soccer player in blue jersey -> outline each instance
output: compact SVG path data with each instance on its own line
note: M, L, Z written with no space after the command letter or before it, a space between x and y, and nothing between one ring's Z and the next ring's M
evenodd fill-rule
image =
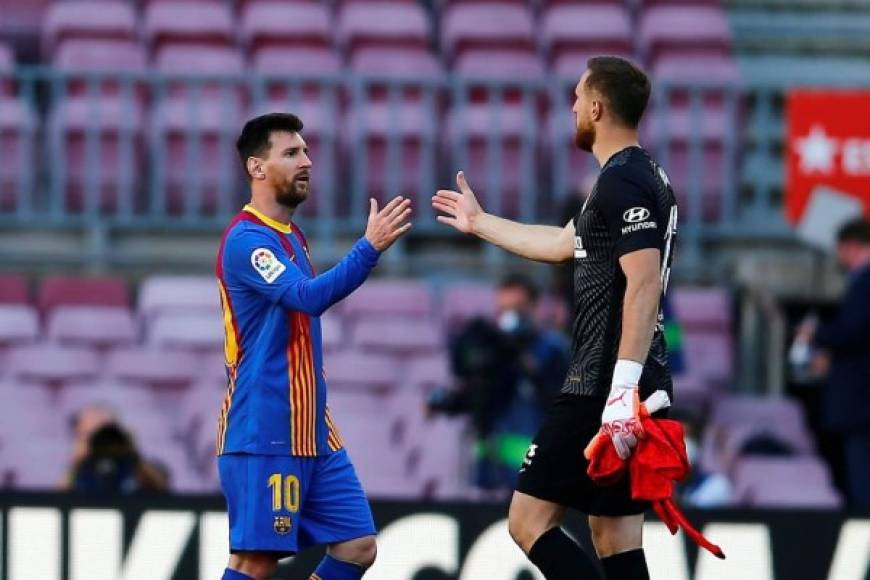
M229 386L218 423L217 451L221 484L228 506L231 557L222 579L267 579L274 573L279 559L313 545L328 545L327 553L310 579L315 580L358 580L376 559L375 528L370 508L327 405L319 315L359 287L376 265L380 254L410 229L410 201L397 196L381 210L372 198L366 233L336 266L319 275L314 272L305 236L292 219L295 210L308 196L312 165L302 134L303 123L292 114L273 113L249 120L238 139L237 148L251 184L251 202L229 223L219 248L216 268L225 326L225 352Z

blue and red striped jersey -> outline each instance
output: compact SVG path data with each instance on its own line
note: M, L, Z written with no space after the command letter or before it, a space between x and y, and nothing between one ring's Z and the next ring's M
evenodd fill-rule
M362 284L378 261L379 253L365 238L360 239L343 259L331 269L319 275L314 272L304 235L296 225L277 222L248 205L232 221L224 232L217 258L216 269L225 327L225 355L228 378L228 388L218 423L217 452L307 456L325 455L338 450L343 445L327 406L327 387L324 379L320 316L327 308L344 298Z

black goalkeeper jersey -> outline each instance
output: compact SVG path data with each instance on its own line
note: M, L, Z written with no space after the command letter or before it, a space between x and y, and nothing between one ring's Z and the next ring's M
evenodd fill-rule
M657 248L661 251L663 289L667 287L677 223L677 209L676 200L667 175L641 147L629 147L613 155L603 167L593 190L574 222L576 233L574 259L574 280L575 300L571 365L562 392L570 394L605 397L609 391L620 342L626 280L618 261L621 256L640 249ZM660 308L658 322L640 382L641 400L657 389L665 389L672 397L672 382L667 359Z

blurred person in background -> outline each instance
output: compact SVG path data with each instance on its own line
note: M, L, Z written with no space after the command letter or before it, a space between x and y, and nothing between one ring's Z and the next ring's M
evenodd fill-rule
M165 472L142 460L130 435L114 421L103 424L92 433L88 439L86 452L73 469L71 475L71 491L91 496L152 494L166 492L168 488L168 476Z
M847 222L838 232L836 249L837 259L847 274L847 286L836 315L818 324L811 316L798 330L793 351L802 345L811 361L811 373L816 376L826 376L822 413L824 427L842 436L846 465L847 493L850 506L861 509L870 509L870 380L870 220L863 218Z
M88 455L90 440L93 434L103 426L117 421L115 412L106 406L99 404L91 404L81 408L70 418L70 427L73 437L73 447L70 465L70 474L62 486L68 489L72 484L72 473L84 458Z
M549 402L559 391L569 363L569 349L565 337L557 332L540 328L535 317L540 292L530 278L523 275L511 275L501 280L496 295L496 320L473 319L451 336L449 343L451 370L458 383L451 388L435 391L429 401L430 411L452 414L470 414L476 438L474 484L483 490L501 492L512 491L525 452L540 425Z
M704 423L699 417L691 413L674 411L671 415L672 419L680 420L684 427L684 436L687 454L692 469L687 479L681 482L677 490L682 502L687 505L700 508L711 508L724 507L730 505L733 499L733 484L725 473L706 470L700 461Z

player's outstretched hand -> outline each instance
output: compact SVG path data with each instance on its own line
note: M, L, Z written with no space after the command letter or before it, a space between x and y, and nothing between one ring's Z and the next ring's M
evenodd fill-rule
M444 214L437 217L437 221L451 226L464 233L475 233L475 223L478 217L484 213L474 193L468 185L463 172L459 171L457 175L457 184L461 193L451 190L439 190L433 198L432 203L435 210Z
M411 223L407 221L411 214L411 200L405 199L401 196L397 196L387 204L384 208L379 210L377 202L374 198L370 198L370 211L365 236L378 252L383 252L391 246L394 242L411 228Z

